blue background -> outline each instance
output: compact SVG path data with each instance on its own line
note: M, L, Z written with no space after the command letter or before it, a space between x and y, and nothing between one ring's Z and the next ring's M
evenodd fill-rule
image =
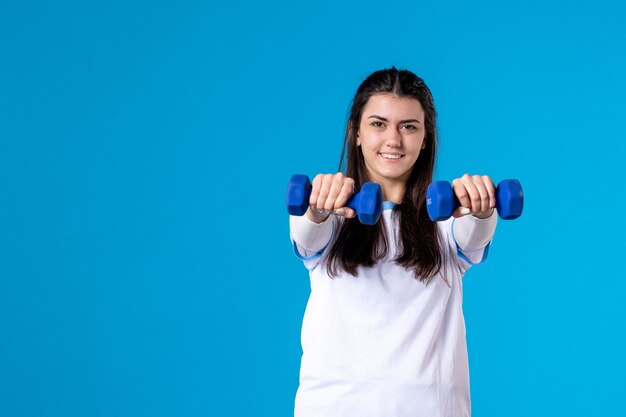
M436 178L450 180L467 172L490 175L495 180L518 178L525 188L525 213L515 222L500 221L487 262L470 270L463 281L474 416L616 415L623 412L625 357L624 199L626 62L625 8L617 1L571 2L376 2L173 2L41 2L1 0L0 19L0 416L286 416L292 413L301 353L299 331L309 291L308 273L291 252L284 198L286 184L292 173L333 172L337 168L347 110L357 86L372 71L393 65L414 71L430 85L436 101L441 142Z

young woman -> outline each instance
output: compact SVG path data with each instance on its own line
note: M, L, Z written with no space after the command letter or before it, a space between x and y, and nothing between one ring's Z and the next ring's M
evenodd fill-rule
M437 148L436 113L431 94L424 81L409 71L393 68L375 72L365 79L356 92L349 117L340 167L347 161L346 173L318 174L312 182L310 206L305 216L290 218L290 232L296 254L310 271L311 293L303 319L300 382L295 401L295 417L343 416L350 417L449 416L470 416L469 379L465 329L462 307L462 277L469 267L485 260L496 225L494 184L488 176L465 175L452 181L453 189L462 206L446 221L432 222L427 215L425 193L432 180ZM384 211L378 223L371 226L360 224L353 210L344 206L350 195L368 181L380 183L383 191Z

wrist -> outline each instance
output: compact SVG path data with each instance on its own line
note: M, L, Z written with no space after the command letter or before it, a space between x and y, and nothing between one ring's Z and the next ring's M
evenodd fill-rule
M319 224L325 221L330 215L330 213L318 212L317 210L313 210L310 206L308 210L307 209L306 215L308 219L315 223Z
M478 215L473 214L472 213L473 217L480 219L486 219L492 216L495 210L495 208L492 208L490 211L486 212L488 214L484 214Z

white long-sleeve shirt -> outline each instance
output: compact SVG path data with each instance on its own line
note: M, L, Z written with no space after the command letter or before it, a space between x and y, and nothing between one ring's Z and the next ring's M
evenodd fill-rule
M470 215L437 223L447 254L447 263L443 266L450 286L437 274L428 286L415 279L413 272L393 262L398 246L398 218L392 214L393 203L384 202L383 218L390 246L387 257L372 267L359 267L357 278L344 272L334 279L329 276L324 261L341 219L333 215L319 225L312 222L306 216L290 218L290 231L295 251L310 272L311 292L304 315L302 329L302 356L299 385L295 403L295 417L345 416L374 417L388 416L461 417L470 415L469 375L462 302L462 277L469 267L484 260L497 223L497 214L483 220Z

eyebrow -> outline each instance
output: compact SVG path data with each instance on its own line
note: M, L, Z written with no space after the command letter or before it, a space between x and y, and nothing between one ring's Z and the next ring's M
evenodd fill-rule
M404 120L400 120L400 123L408 123L415 122L419 124L421 124L421 122L416 119L406 119ZM367 118L377 118L383 121L388 122L388 119L385 118L381 116L376 115L372 115Z

